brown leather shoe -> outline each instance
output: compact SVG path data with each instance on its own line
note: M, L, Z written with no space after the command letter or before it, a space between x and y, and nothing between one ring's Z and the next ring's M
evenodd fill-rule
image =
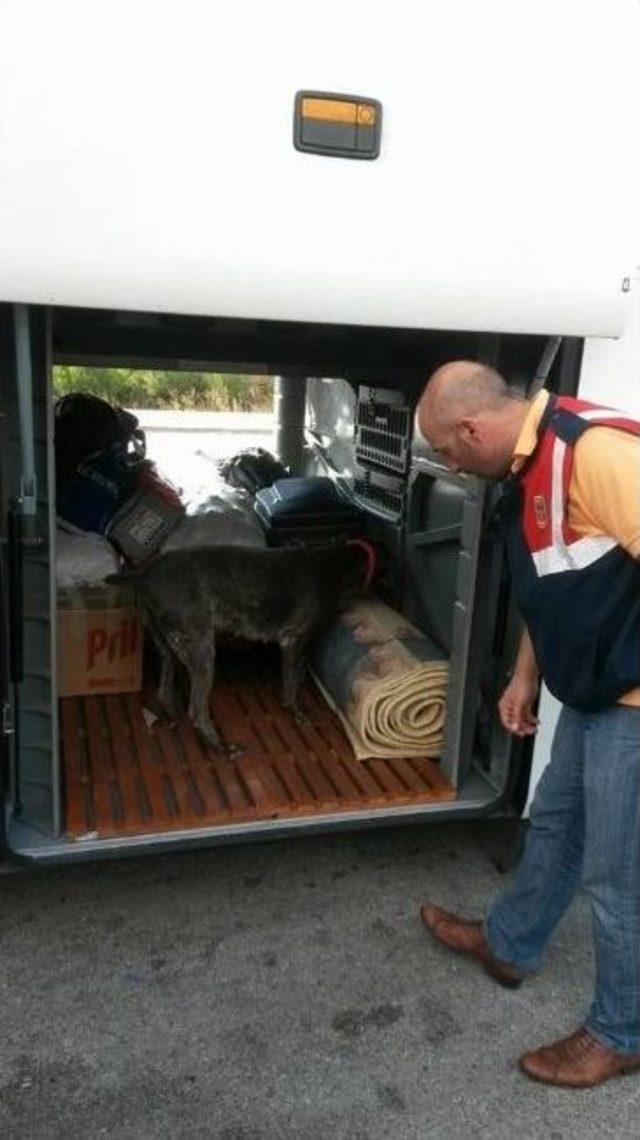
M435 939L449 948L468 955L480 962L486 972L501 985L507 988L514 989L521 985L522 977L510 966L497 960L490 952L483 933L481 922L462 919L433 904L427 903L421 907L420 913L423 921Z
M523 1072L532 1079L553 1085L577 1088L589 1088L597 1085L616 1075L620 1075L640 1067L640 1052L628 1054L617 1053L597 1040L584 1026L570 1036L555 1043L525 1054L518 1061Z

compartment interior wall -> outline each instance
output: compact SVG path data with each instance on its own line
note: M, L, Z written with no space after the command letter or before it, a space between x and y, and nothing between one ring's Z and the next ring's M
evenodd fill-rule
M371 510L369 526L383 544L396 572L389 576L396 583L395 602L408 619L434 639L449 655L452 668L447 739L443 763L460 781L475 764L500 787L505 781L512 749L495 719L495 704L516 649L519 621L513 602L501 545L483 526L495 494L483 481L447 472L424 440L414 437L403 512L394 522L382 521L383 512ZM434 367L458 355L467 355L499 368L513 390L525 396L548 344L544 337L479 336L472 352L459 353L455 335L447 352L437 336L423 346L425 366L420 373L359 376L358 380L401 390L408 406L414 409L427 376ZM327 391L318 380L308 390L312 422L316 427L325 461L333 464L339 455L350 471L358 465L352 439L356 412L355 381L332 384ZM554 361L546 385L552 390L569 393L576 392L582 342L566 338Z

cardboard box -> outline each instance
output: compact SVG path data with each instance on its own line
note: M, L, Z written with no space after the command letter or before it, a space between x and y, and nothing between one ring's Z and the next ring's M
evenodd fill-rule
M58 590L57 620L58 624L58 692L60 696L74 696L94 694L136 692L140 690L142 678L142 638L139 614L131 587L100 586Z

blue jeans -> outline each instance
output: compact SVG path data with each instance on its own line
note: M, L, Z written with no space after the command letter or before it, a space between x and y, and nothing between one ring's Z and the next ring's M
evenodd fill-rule
M616 706L599 713L587 714L563 707L552 744L550 762L539 783L530 811L530 826L523 856L511 885L494 903L485 922L485 934L493 956L526 974L537 970L547 941L580 885L591 903L596 969L595 996L585 1023L596 1038L619 1053L640 1051L640 708Z

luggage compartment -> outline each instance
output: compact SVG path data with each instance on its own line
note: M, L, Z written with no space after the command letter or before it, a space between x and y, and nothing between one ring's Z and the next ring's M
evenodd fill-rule
M7 564L11 572L8 706L13 717L8 800L9 846L26 858L54 860L329 827L357 826L500 810L510 787L513 747L491 714L518 633L500 547L487 533L489 490L478 480L448 472L412 434L413 412L426 375L440 362L458 355L494 362L515 386L533 377L546 338L291 325L69 310L29 309L30 369L16 371L14 313L8 305L0 310L0 348L6 383L3 428L3 514L12 521ZM277 656L269 649L223 648L211 706L224 737L244 747L233 763L203 744L186 721L171 729L161 719L147 727L141 694L58 698L56 672L55 511L51 374L52 362L187 366L280 374L280 403L286 406L288 385L305 417L279 435L281 448L298 456L299 474L327 474L348 488L366 514L367 532L383 554L382 596L447 652L451 672L444 748L439 759L355 760L340 722L310 682L303 693L309 723L300 725L280 706ZM579 368L580 342L566 340L553 367L552 386L571 391ZM35 513L25 514L24 493L35 484Z
M341 726L313 685L307 684L302 695L308 723L300 724L280 703L277 655L253 646L223 654L212 696L213 716L223 738L242 748L232 761L204 744L187 720L170 729L161 719L149 728L143 716L143 698L138 694L64 698L61 702L61 715L67 836L72 839L97 838L167 832L262 820L279 820L334 813L455 800L455 791L436 763L426 759L356 760Z

